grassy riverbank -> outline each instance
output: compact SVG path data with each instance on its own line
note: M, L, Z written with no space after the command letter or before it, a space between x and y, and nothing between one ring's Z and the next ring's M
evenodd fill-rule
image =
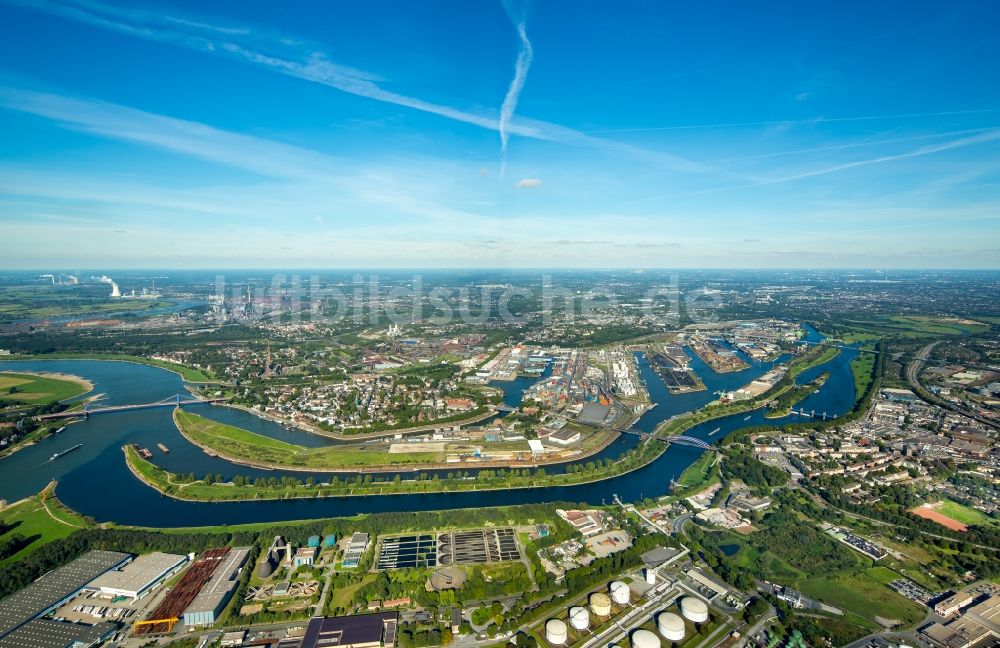
M44 373L9 372L0 374L0 401L8 403L13 402L29 404L33 406L46 405L82 395L92 390L94 386L89 382L79 377L60 374Z
M782 418L790 414L794 406L822 387L830 376L830 372L827 371L812 381L803 385L796 385L784 393L774 398L768 405L768 410L765 414L765 418L770 419Z
M333 476L329 482L316 483L311 479L304 481L286 476L252 480L238 477L227 483L204 479L192 481L181 475L169 472L142 458L132 445L122 447L128 467L137 478L165 495L184 500L201 501L228 501L381 495L421 493L487 491L571 485L594 482L632 471L646 465L662 453L663 447L655 442L644 443L639 451L628 453L619 461L588 462L572 472L548 475L544 469L480 470L477 475L466 475L460 470L448 477L430 476L415 471L413 478L403 479L398 475L382 480L371 473L348 480Z
M18 560L40 547L58 539L68 536L78 529L87 527L91 524L81 516L63 505L53 494L55 484L51 484L39 494L31 496L13 504L0 511L0 544L7 548L2 552L8 555L0 555L0 565Z
M617 460L587 461L568 465L565 473L548 475L543 468L482 469L475 476L463 474L458 466L455 473L444 477L423 475L415 469L413 478L404 480L398 475L383 480L370 473L344 481L334 475L328 483L318 484L310 479L305 482L289 476L254 480L238 477L225 484L213 478L194 480L166 471L141 458L131 446L124 447L126 460L134 475L148 485L166 495L180 499L200 501L223 501L445 492L486 491L561 486L595 482L618 476L648 465L665 451L668 445L650 437ZM197 436L219 448L239 448L247 443L261 456L281 456L297 446L211 421L186 412L180 412L181 421L201 419L203 428L195 431L192 440ZM753 410L792 387L786 375L784 384L779 382L772 390L756 399L728 404L716 403L663 422L652 435L660 439L679 434L704 421ZM806 353L793 361L791 367L800 371L830 359L826 349ZM182 422L177 426L185 433Z
M186 382L201 383L217 382L216 377L202 370L175 363L135 355L123 354L83 353L54 353L50 354L0 356L0 361L31 360L96 360L133 362L158 367L179 374Z
M230 461L263 467L318 470L348 470L371 469L382 467L411 467L444 461L443 452L416 452L392 453L379 450L380 445L366 444L350 444L312 448L300 446L215 421L178 408L174 412L174 421L178 429L189 441Z

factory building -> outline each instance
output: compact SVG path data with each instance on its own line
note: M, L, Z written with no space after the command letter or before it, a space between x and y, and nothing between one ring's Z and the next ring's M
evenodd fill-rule
M304 565L311 566L314 564L318 550L318 545L299 548L294 555L292 560L292 564L295 569Z
M20 648L37 645L33 642L11 638L22 628L33 636L41 632L40 625L32 622L70 599L83 589L88 583L108 570L118 568L132 559L131 555L118 552L93 550L86 553L68 564L46 573L28 586L0 601L0 648ZM92 626L78 626L78 630L83 631ZM61 626L73 625L53 621ZM94 642L82 641L83 646ZM44 648L48 648L48 644L41 644Z
M87 588L98 591L105 597L123 596L135 600L143 597L180 570L187 561L187 556L157 552L140 556L120 569L106 572L89 583Z
M213 624L228 602L237 587L241 570L249 555L250 547L233 548L227 553L213 573L210 579L184 611L183 616L183 623L188 626L208 625Z
M33 619L18 628L0 640L0 648L87 648L98 645L112 636L118 627L113 623L103 622L93 625L88 625L45 619Z
M382 612L373 614L333 617L314 617L309 622L299 648L320 648L334 646L338 648L390 648L395 642L397 619L397 612Z
M352 535L349 545L344 554L342 562L342 566L346 568L357 567L363 554L367 547L369 542L369 535L366 533L357 532Z

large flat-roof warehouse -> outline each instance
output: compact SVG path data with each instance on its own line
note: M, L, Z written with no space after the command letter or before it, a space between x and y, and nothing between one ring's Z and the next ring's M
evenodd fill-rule
M17 629L69 599L97 577L107 571L125 564L133 557L129 554L110 551L92 550L64 566L58 568L42 576L28 586L0 601L0 640L12 634Z
M187 556L158 552L154 552L140 556L120 569L106 572L89 583L88 588L96 590L107 597L122 596L134 599L141 598L182 568L187 560Z
M299 648L377 648L381 646L390 647L394 644L397 620L397 612L383 612L373 614L333 617L315 617L311 619Z
M19 627L11 633L0 639L0 648L61 648L96 645L105 640L115 632L117 626L111 623L103 622L93 625L85 625L45 619L34 619Z

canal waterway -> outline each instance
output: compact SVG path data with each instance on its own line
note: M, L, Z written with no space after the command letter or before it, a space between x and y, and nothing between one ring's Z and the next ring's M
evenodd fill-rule
M205 454L176 431L169 407L98 415L68 426L64 431L0 459L0 498L13 501L38 492L52 479L58 480L57 494L68 506L99 521L156 527L232 524L341 516L367 512L429 510L557 501L594 503L610 502L615 493L625 500L664 495L671 484L703 451L689 446L671 445L657 460L633 472L591 484L502 491L422 494L209 503L180 501L165 497L136 479L126 467L120 446L134 442L153 451L153 462L175 473L219 473L225 478L238 474L254 478L292 475L305 480L311 473L260 470L233 464ZM155 402L185 391L180 375L156 367L119 361L67 360L3 361L0 370L47 371L74 374L90 380L103 405ZM636 428L651 432L661 421L716 400L718 391L732 391L770 370L774 363L753 363L744 371L717 374L693 354L691 364L708 389L688 394L671 395L640 353L638 358L641 375L656 405L638 421ZM803 408L836 416L846 413L855 401L850 361L858 351L846 350L823 365L800 374L796 382L805 383L827 370L831 375L825 384L801 403ZM308 447L345 443L299 430L290 430L245 411L227 407L195 404L190 410L207 417ZM784 419L763 419L763 409L704 422L685 433L711 443L742 427L798 421L794 414ZM622 435L596 457L616 457L639 441L634 435ZM535 378L525 378L503 385L506 403L513 405ZM51 455L80 443L84 446L53 461ZM329 473L311 474L319 482L331 480ZM548 465L546 472L561 472L563 465ZM395 473L380 473L378 479L391 479ZM164 443L171 452L160 452L157 443ZM413 471L402 471L402 479L412 478ZM818 339L818 334L810 330L809 337ZM354 474L340 473L342 480ZM474 469L455 467L475 474Z

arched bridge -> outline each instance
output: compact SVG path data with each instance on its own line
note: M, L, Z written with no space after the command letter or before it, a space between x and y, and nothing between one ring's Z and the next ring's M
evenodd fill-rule
M165 407L177 407L185 405L208 403L227 402L227 398L203 399L195 398L188 395L176 394L165 399L152 403L98 407L91 407L89 403L85 404L82 410L69 411L39 416L39 420L82 417L87 418L93 415L116 412Z
M715 450L715 448L708 443L700 439L682 435L667 437L653 437L659 440L680 445L686 445L708 450ZM624 428L612 427L611 429L617 432L634 435L644 438L653 436L651 433L638 430L634 428Z
M706 450L710 450L714 448L704 441L696 438L682 435L674 436L666 438L667 443L691 446Z

